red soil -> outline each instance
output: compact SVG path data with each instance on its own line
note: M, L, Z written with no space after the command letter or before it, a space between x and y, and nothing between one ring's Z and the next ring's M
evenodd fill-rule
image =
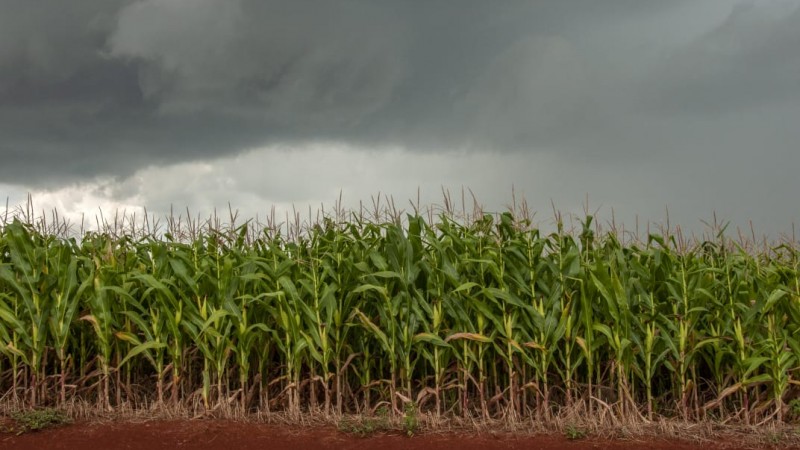
M585 439L572 441L558 435L530 436L501 436L461 434L423 434L411 438L398 434L380 434L363 438L342 433L332 428L318 428L308 429L271 425L215 420L197 420L193 421L167 421L100 423L79 423L18 436L8 433L0 433L0 449L148 449L152 450L209 449L363 449L393 450L398 449L473 450L512 449L546 450L565 449L579 450L592 449L646 449L707 450L737 448L730 443L696 444L672 441L614 441Z

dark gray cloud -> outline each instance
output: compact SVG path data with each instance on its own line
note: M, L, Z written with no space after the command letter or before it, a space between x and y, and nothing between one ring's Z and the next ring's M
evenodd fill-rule
M27 0L0 0L0 182L25 186L52 187L100 176L126 177L147 166L221 158L263 145L337 142L379 150L398 146L422 154L454 150L550 155L566 161L600 162L608 168L630 160L644 170L680 170L691 165L712 183L723 183L727 173L746 174L744 167L755 164L754 176L800 161L793 150L800 137L800 128L788 124L800 109L800 1L789 0L755 2L634 0L528 1L487 2L482 0L409 2L353 0L325 1L291 0L86 0L52 3ZM747 155L754 147L772 157L754 161Z
M642 89L655 88L651 97L643 96L654 110L675 114L693 114L712 115L749 108L792 102L796 104L800 96L800 6L795 2L773 2L770 8L754 3L742 3L735 6L723 22L686 46L676 51L654 69L651 77L644 80Z

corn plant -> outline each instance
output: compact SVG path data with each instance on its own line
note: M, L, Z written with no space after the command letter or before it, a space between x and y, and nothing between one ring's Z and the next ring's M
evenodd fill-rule
M329 414L372 413L384 407L398 417L407 409L443 416L548 420L574 410L632 420L655 420L662 416L694 420L738 420L748 424L792 420L786 409L798 394L800 359L800 253L794 241L758 246L752 241L735 241L721 230L707 240L688 240L675 232L649 233L643 241L602 229L591 215L580 221L574 233L559 215L548 233L514 211L457 217L449 205L441 216L402 215L394 210L367 220L363 214L326 216L316 223L291 222L261 228L253 222L223 225L213 217L205 224L169 219L166 229L108 227L76 237L57 235L39 225L13 219L0 227L0 395L35 406L66 404L75 398L94 402L101 408L184 406L201 410L284 411L297 418L306 410Z

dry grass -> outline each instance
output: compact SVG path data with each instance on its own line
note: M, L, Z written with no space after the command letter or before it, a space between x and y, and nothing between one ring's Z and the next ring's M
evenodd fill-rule
M717 422L690 422L669 418L660 418L650 421L633 418L622 419L618 417L582 414L586 412L583 408L577 407L569 411L565 410L547 419L538 420L528 417L521 419L485 419L478 416L457 417L453 416L438 416L430 412L417 413L414 434L433 434L466 433L499 437L559 434L571 439L620 440L646 443L656 440L714 444L729 443L737 448L800 448L800 429L797 425L772 423L762 426L748 426L737 424L721 424ZM74 401L57 410L73 421L81 423L101 424L116 422L140 422L187 420L228 420L267 424L295 429L334 427L345 433L366 436L377 433L407 433L403 414L392 415L387 412L372 414L325 414L322 410L306 411L299 416L283 412L264 412L246 413L237 408L220 409L199 413L197 408L164 405L139 408L121 406L109 411L84 401ZM0 406L0 420L7 424L12 415L24 410L19 405L4 401Z

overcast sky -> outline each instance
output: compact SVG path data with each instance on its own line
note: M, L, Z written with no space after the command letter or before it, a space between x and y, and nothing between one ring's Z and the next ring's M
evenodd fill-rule
M121 208L132 212L144 206L156 213L189 207L195 214L233 205L246 216L263 215L273 207L332 205L341 192L346 205L354 206L379 192L393 195L402 206L420 190L423 203L440 202L442 187L458 193L469 187L488 210L502 210L511 200L512 185L544 219L551 217L551 201L564 212L580 212L588 194L590 210L628 222L662 221L668 208L671 221L699 231L712 214L742 228L752 219L759 233L790 233L800 209L800 0L554 0L548 1L414 0L87 0L63 1L0 0L0 191L14 206L31 193L38 208L57 208L69 217Z

